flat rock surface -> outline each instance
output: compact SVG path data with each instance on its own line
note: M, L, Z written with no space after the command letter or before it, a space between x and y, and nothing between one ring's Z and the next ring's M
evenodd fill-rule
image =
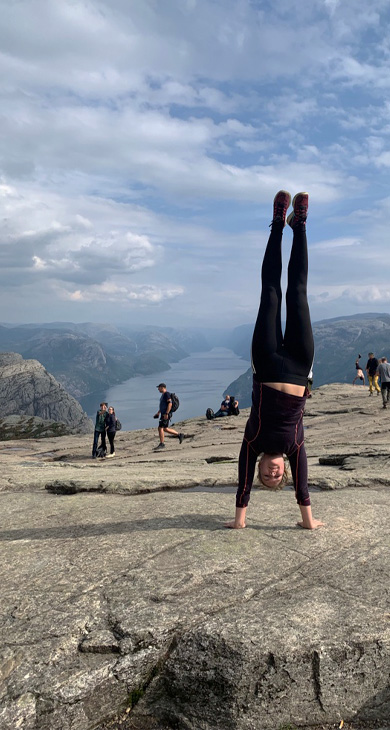
M233 516L238 453L247 414L209 422L203 418L175 424L187 435L181 447L176 439L167 439L164 451L152 451L158 442L156 429L116 434L116 457L100 461L91 459L91 438L82 436L0 443L0 570L1 574L0 727L5 730L87 730L100 727L118 713L117 725L136 729L257 730L337 725L342 719L357 727L388 729L390 712L389 677L389 557L390 411L381 409L381 399L361 387L334 385L319 388L308 402L305 421L314 514L326 521L326 528L312 532L296 528L298 510L291 490L275 493L254 489L249 511L247 530L227 531L222 523Z

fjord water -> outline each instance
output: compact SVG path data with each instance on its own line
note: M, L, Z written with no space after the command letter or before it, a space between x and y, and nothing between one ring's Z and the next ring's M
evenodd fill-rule
M219 408L223 392L231 382L246 371L249 366L249 362L237 356L232 350L225 348L214 348L210 351L195 353L177 363L173 363L170 370L152 375L136 377L108 389L105 393L96 394L94 398L83 399L82 403L88 414L94 419L100 400L106 401L113 406L124 430L131 430L157 426L157 421L152 418L158 409L160 395L155 385L165 381L168 390L176 393L180 400L180 407L171 421L176 422L204 414L208 406L215 410Z

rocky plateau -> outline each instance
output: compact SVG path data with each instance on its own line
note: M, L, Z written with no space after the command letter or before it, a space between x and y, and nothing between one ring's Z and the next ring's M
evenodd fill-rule
M291 487L277 493L254 487L245 530L225 530L223 522L233 516L238 455L247 414L209 422L203 417L176 424L185 434L184 444L167 437L165 451L153 452L158 442L156 429L117 433L114 459L91 460L91 435L67 435L43 439L11 440L0 442L1 557L0 730L90 730L124 726L138 730L282 730L315 727L349 727L390 730L390 580L389 539L390 465L390 409L382 409L382 399L360 386L334 384L316 389L306 407L305 424L313 513L327 524L313 533L296 527L299 513Z

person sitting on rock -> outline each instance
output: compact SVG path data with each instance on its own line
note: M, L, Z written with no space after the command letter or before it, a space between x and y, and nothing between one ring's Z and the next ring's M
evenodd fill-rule
M114 408L112 406L108 408L108 412L105 423L106 430L108 438L110 445L110 454L107 454L107 458L112 458L115 456L115 452L114 441L116 433L116 417Z
M101 410L97 411L95 423L94 438L92 452L92 457L93 459L97 458L97 454L98 448L99 437L101 437L101 447L105 456L106 450L106 427L107 407L107 403L103 402L100 405L100 409Z
M286 454L291 466L296 498L303 519L297 525L312 530L324 524L312 516L307 476L307 459L304 444L303 415L306 399L308 375L313 362L314 346L307 295L308 255L307 250L306 223L308 207L308 193L298 193L293 199L293 212L288 216L287 221L293 232L293 240L288 270L288 284L286 296L286 328L283 336L281 325L281 311L282 295L281 288L282 256L281 249L283 230L286 223L286 214L291 200L290 194L282 189L275 196L271 231L264 256L262 268L262 289L260 305L252 342L252 363L253 375L252 408L246 427L239 457L239 482L236 498L236 518L225 526L237 529L246 527L245 518L258 456L262 454L258 467L259 477L263 485L272 489L282 488L286 475L283 455Z
M238 400L236 400L234 396L228 396L229 398L229 408L228 415L235 415L235 416L239 415Z
M213 418L224 417L229 415L230 400L230 396L226 395L221 403L219 410L214 413Z

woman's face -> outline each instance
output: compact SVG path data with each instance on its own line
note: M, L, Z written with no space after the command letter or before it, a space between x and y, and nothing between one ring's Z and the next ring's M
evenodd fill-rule
M110 407L108 410L108 411L111 415L114 411L113 407Z
M279 485L283 476L285 467L283 455L279 455L275 456L264 454L259 465L259 471L261 480L264 485L270 487L275 487Z

